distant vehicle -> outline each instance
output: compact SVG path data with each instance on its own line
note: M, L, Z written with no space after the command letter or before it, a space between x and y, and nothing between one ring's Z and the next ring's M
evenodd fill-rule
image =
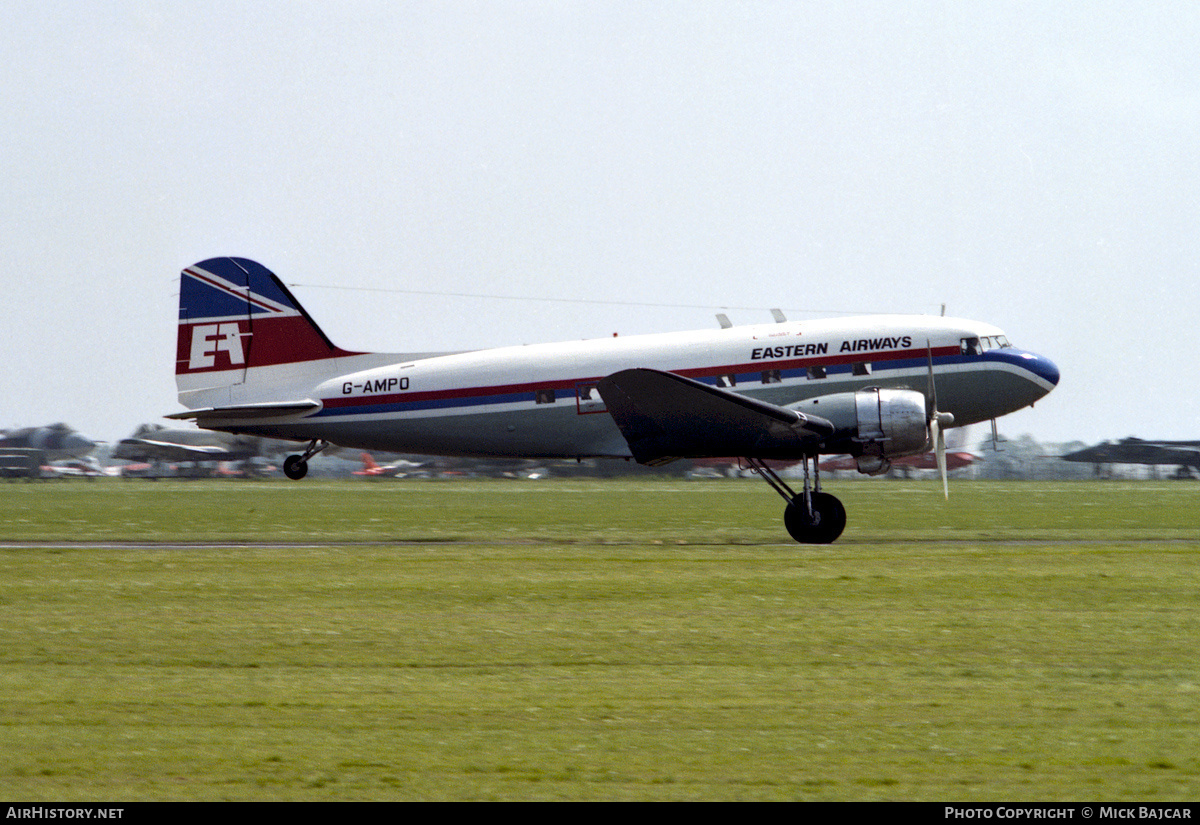
M1171 465L1178 467L1175 478L1196 478L1195 471L1200 469L1200 441L1155 441L1129 437L1115 443L1107 442L1061 456L1062 460L1095 464L1098 475L1103 464Z
M117 468L103 468L93 456L87 456L80 459L74 459L47 464L40 467L41 477L66 478L93 478L112 475L117 475Z
M137 462L123 465L115 465L107 470L113 474L123 478L152 478L157 476L157 465L146 462Z
M946 428L986 421L1032 405L1057 386L1060 371L1048 359L1011 346L1001 330L986 323L942 317L893 315L790 323L778 312L774 324L575 341L446 354L350 352L334 346L278 277L253 260L225 257L202 261L182 270L175 369L180 402L189 410L168 417L194 420L205 429L310 442L306 450L285 460L285 475L296 480L305 476L308 461L330 443L367 450L492 458L619 458L656 466L684 458L743 456L787 503L783 521L797 542L830 543L843 532L847 516L839 499L821 491L819 473L810 485L809 467L822 454L853 454L860 473L883 473L895 459L932 450L944 457ZM806 473L802 492L793 491L764 461L771 459L801 461Z
M83 457L91 453L96 447L97 443L77 432L64 423L57 423L48 426L6 430L0 438L0 449L28 449L41 451L43 460L49 462Z

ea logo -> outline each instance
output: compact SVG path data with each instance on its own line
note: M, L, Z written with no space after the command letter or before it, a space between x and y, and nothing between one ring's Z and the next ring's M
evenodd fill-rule
M215 353L222 351L227 352L231 366L245 363L239 325L235 322L218 324L193 326L188 369L198 369L215 366Z

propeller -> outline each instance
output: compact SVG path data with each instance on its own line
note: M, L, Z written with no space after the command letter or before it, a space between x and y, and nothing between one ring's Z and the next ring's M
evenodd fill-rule
M948 501L948 480L946 458L946 446L944 428L951 426L954 422L953 414L939 411L937 403L936 383L934 377L931 342L927 339L928 386L926 397L926 406L930 439L934 446L938 470L943 484L944 496Z

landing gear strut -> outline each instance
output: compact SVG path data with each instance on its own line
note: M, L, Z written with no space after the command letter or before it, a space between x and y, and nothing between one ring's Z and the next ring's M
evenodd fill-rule
M287 457L284 462L284 473L290 480L300 480L306 476L308 468L307 463L310 458L328 446L328 442L317 439L313 439L303 454L294 454Z
M846 511L840 500L829 494L821 492L819 474L815 455L812 459L814 466L815 484L810 487L809 466L809 457L804 457L804 491L798 495L761 459L747 458L749 465L788 502L784 515L785 526L789 533L797 542L809 544L828 544L836 540L843 532L846 522Z

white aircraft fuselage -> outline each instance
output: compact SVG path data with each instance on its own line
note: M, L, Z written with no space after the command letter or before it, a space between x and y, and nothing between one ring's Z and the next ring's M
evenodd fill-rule
M305 440L319 438L345 447L438 455L547 458L630 457L630 450L595 388L601 377L632 367L646 367L682 375L783 407L825 396L878 387L925 391L931 354L940 410L952 413L956 426L989 420L1031 405L1054 387L1056 371L1046 359L1009 346L967 353L964 342L1004 336L999 328L978 322L930 316L877 316L830 321L813 321L527 345L413 359L398 354L393 362L360 370L335 369L331 374L287 387L286 367L280 370L277 399L308 398L321 404L317 413L275 421L229 421L223 430ZM266 401L252 384L234 386L226 404Z

